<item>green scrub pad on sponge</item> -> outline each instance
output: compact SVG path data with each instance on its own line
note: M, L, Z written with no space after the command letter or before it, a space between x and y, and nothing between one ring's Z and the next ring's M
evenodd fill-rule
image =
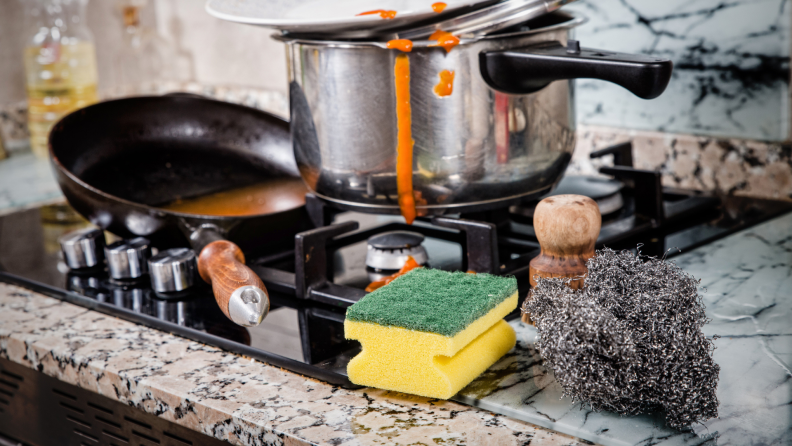
M418 268L366 296L346 310L345 333L347 338L359 340L364 350L348 364L348 376L353 383L431 397L447 399L455 394L514 346L516 338L513 330L502 318L517 307L517 284L515 278Z

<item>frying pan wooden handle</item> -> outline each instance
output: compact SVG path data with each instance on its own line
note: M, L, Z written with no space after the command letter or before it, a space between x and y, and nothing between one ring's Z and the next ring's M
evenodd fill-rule
M237 245L227 240L218 240L206 245L201 252L198 259L198 271L203 280L212 285L216 301L225 315L235 323L245 326L254 326L259 324L269 310L269 296L262 281L245 263L244 255Z

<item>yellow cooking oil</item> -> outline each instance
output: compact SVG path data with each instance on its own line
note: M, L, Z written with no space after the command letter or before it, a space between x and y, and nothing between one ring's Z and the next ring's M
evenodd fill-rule
M38 158L48 158L48 136L55 123L68 113L91 104L97 102L97 70L94 43L87 41L78 41L70 42L66 38L64 42L50 42L37 46L28 46L25 50L24 57L26 73L28 104L28 121L32 151Z

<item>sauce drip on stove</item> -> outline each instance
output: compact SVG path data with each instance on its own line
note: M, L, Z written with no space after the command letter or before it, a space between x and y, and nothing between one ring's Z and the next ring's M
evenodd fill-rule
M437 2L432 4L432 8L435 13L441 13L446 8L447 4L443 2Z
M289 210L304 205L305 201L305 195L308 191L302 180L295 178L278 178L264 182L214 193L193 198L176 200L160 207L167 210L190 214L220 216L244 216L266 214Z
M431 46L440 46L444 48L448 54L454 47L458 45L460 41L459 38L445 31L437 30L428 38L431 40L436 40L438 43Z
M434 91L437 96L443 97L450 96L453 91L453 85L455 73L456 72L448 70L444 70L439 73L439 83L434 87Z
M387 42L387 49L397 49L403 52L411 52L413 45L413 41L406 39L394 39L396 40L391 40Z
M409 59L406 54L401 54L396 57L394 72L397 120L397 162L396 169L398 201L401 212L407 224L412 224L416 216L416 205L413 193L413 141L411 133L410 77L410 68Z
M371 282L365 289L366 292L371 292L388 284L397 278L405 274L413 269L421 267L421 265L417 263L412 256L408 256L408 258L403 267L397 272L389 276L387 276L379 280Z
M373 15L377 14L383 19L389 20L395 18L398 11L392 10L376 9L378 10L373 10L360 13L355 16Z

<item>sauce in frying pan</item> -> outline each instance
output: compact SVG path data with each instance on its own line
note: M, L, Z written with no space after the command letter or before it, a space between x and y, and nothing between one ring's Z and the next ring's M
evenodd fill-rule
M305 195L308 191L301 179L295 178L278 178L247 186L187 199L175 201L161 207L171 211L193 214L219 216L245 216L266 214L289 210L304 205L305 201Z

